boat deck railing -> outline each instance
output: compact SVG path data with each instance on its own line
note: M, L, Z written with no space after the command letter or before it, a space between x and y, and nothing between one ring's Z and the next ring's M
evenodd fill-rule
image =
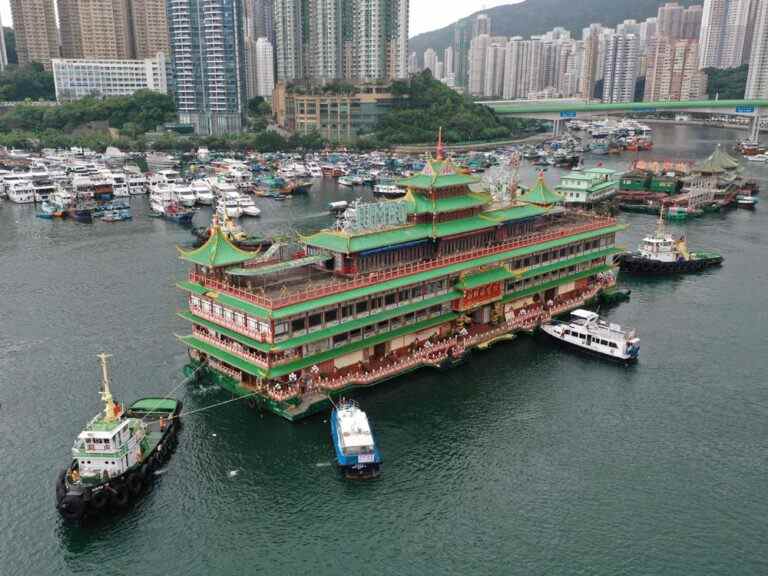
M189 280L198 283L207 288L222 291L265 308L274 310L294 304L327 296L337 293L381 283L399 278L456 264L520 248L600 229L616 224L616 219L608 217L589 215L589 221L583 224L566 226L553 230L521 236L509 241L503 242L486 247L437 258L422 262L394 267L381 271L366 273L343 279L335 279L324 283L320 286L299 289L292 293L287 287L277 296L255 293L195 272L190 272Z

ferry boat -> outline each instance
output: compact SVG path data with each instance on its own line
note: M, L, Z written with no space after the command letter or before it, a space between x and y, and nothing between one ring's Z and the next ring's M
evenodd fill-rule
M356 403L350 400L343 400L332 410L331 423L331 434L336 454L337 464L346 478L355 479L365 479L374 478L379 475L382 461L381 456L376 444L366 413L360 409Z
M592 205L607 200L616 194L618 187L618 175L615 170L599 167L583 170L573 170L563 175L556 189L564 197L566 204L583 205Z
M373 191L375 195L393 198L398 198L403 196L406 194L406 190L395 184L393 180L387 179L383 179L373 187Z
M463 173L439 152L418 172L395 183L407 193L402 199L354 204L330 228L303 234L258 253L241 249L217 226L198 249L180 249L180 257L190 265L189 275L177 284L187 295L187 309L180 314L192 327L180 340L191 356L185 372L201 383L216 384L235 396L244 397L291 422L331 407L331 400L357 389L377 385L423 367L439 367L454 358L471 358L470 350L488 346L518 332L532 330L555 315L586 306L614 285L615 234L625 227L613 218L565 207L563 197L548 188L542 177L521 195L497 202L488 191L475 191L482 183L479 177Z
M722 265L723 257L719 254L712 252L689 252L685 238L676 239L666 231L662 209L660 213L655 234L644 237L637 251L620 255L617 260L621 269L631 274L646 275L664 275L669 274L697 272L709 267Z
M563 343L584 351L609 359L625 363L632 363L637 361L640 347L640 342L634 331L625 331L619 325L606 322L596 313L582 309L578 309L571 312L569 321L553 321L542 325L542 331L548 335Z
M58 475L55 490L57 509L65 520L77 522L89 517L118 511L125 508L152 483L153 474L170 456L175 447L180 426L179 414L182 406L181 402L170 398L142 398L125 409L112 398L107 361L109 355L101 353L99 357L102 371L101 398L105 405L104 410L91 420L79 434L72 448L72 463Z
M260 207L259 209L252 197L244 194L241 194L238 201L239 208L241 209L243 215L252 217L256 217L260 216L261 212Z

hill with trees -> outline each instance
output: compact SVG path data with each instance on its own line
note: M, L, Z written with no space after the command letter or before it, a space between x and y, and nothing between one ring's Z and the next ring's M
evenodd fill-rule
M720 69L708 68L704 70L707 76L707 93L710 99L718 98L723 99L743 99L745 95L748 72L748 66L746 64L736 68Z
M393 83L392 92L397 98L394 106L380 121L373 134L364 140L379 146L433 142L436 138L439 128L443 129L444 138L447 143L455 143L510 138L535 132L540 123L520 119L500 118L490 108L473 102L433 78L429 69L404 80Z
M472 21L481 13L488 14L491 18L491 34L501 36L522 36L526 38L532 35L540 34L559 26L570 30L573 37L580 40L582 29L592 23L598 23L612 27L626 19L644 20L649 17L656 16L659 7L669 0L577 0L526 0L519 3L500 6L486 10L481 10L444 28L418 35L409 40L409 51L415 51L420 61L426 48L434 48L442 58L442 50L452 45L456 24L472 26ZM701 0L677 0L682 5L701 4Z

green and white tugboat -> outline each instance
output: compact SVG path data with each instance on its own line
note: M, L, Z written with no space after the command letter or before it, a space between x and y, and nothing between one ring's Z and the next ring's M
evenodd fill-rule
M103 353L99 355L102 372L101 398L105 405L105 409L89 422L77 438L72 449L72 463L56 477L56 506L65 520L77 522L85 518L124 509L150 485L155 470L163 465L175 448L180 427L179 415L182 403L172 398L151 397L138 400L125 410L111 395L107 360L110 356Z

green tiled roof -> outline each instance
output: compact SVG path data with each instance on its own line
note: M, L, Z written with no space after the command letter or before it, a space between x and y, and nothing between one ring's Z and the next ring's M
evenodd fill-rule
M430 199L418 192L409 194L407 198L411 205L411 212L419 214L422 213L439 213L450 212L483 206L491 202L491 198L489 194L485 193L469 193L448 198Z
M562 203L564 198L547 187L542 177L540 177L537 182L536 186L532 188L519 197L520 201L541 206L548 206Z
M213 232L207 241L200 247L191 251L187 251L179 250L182 259L207 267L219 267L242 263L255 258L259 255L254 252L249 252L239 249L228 240L220 227L216 226Z
M476 216L443 222L433 225L428 223L405 226L387 230L355 234L328 230L317 233L304 239L305 243L314 247L350 254L396 244L431 238L439 238L497 226L505 222L533 217L548 212L545 207L522 204L503 209L486 211Z
M268 375L262 368L236 355L215 346L194 336L191 335L178 338L189 347L193 348L213 357L250 375L264 378Z
M496 263L511 258L606 234L621 231L627 227L623 225L615 225L512 250L407 276L376 284L300 303L270 311L259 307L235 297L219 293L218 301L232 307L262 318L272 317L278 319L287 317L344 301L354 299L447 275L453 274L472 268ZM177 285L182 289L205 295L209 291L197 284L190 282L182 282Z
M444 188L454 186L466 186L480 182L479 178L460 173L450 161L434 159L430 159L421 173L396 182L397 186L423 190Z

